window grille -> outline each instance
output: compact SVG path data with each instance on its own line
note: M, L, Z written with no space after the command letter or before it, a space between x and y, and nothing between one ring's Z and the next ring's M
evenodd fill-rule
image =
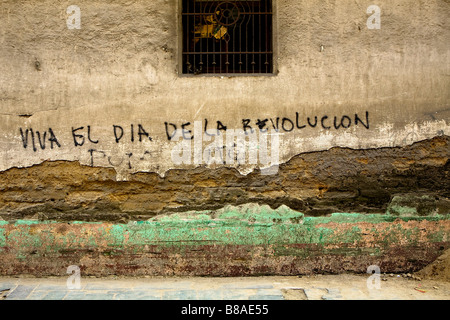
M268 74L273 73L272 6L272 0L248 0L244 1L234 0L182 0L182 28L183 32L182 59L182 74Z

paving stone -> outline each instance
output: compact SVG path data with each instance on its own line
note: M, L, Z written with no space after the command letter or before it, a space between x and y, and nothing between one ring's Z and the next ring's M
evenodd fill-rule
M278 295L282 294L281 290L277 289L260 289L256 291L257 296L258 295Z
M112 300L114 296L113 294L109 294L105 292L95 292L75 291L69 291L65 297L64 296L64 300Z
M327 289L328 293L322 296L322 299L325 300L343 300L343 298L339 290L340 289L333 288L329 288Z
M25 300L35 288L37 286L18 285L17 287L6 296L5 300Z
M69 290L64 298L64 300L82 300L84 298L85 294L85 292L80 290L81 291L75 290Z
M191 282L171 282L167 281L169 282L151 283L146 283L136 284L133 289L140 290L175 290L173 289L180 290L190 290L191 288Z
M165 291L162 297L163 300L196 300L197 298L197 292L194 290L181 290L177 291Z
M284 298L282 294L278 294L280 295L255 295L249 296L249 300L284 300Z
M254 290L248 290L225 290L223 291L222 292L222 299L225 300L248 300L249 296L256 294ZM249 293L248 291L249 291L251 292Z
M118 290L107 290L106 293L109 294L115 295L117 294L121 294L129 291L133 291L131 290L120 289Z
M116 283L112 283L107 282L103 283L87 283L83 286L82 287L83 290L121 290L119 291L126 290L131 290L135 288L135 286L129 285L131 286L121 285Z
M68 293L68 291L60 291L56 290L54 291L49 291L43 298L43 300L63 300L64 298Z
M248 298L252 300L256 299L253 297L261 297L261 300L284 300L284 297L281 291L277 289L258 289L255 295L252 295ZM258 299L260 298L255 298Z
M42 291L34 291L30 293L30 294L27 298L27 300L44 300L44 298L50 293L47 291L40 290Z
M201 290L197 291L197 299L200 300L222 300L223 298L223 291L221 290Z
M36 287L35 291L50 291L54 290L59 291L69 290L66 284L54 284L56 285L50 284L52 285L46 284L40 284Z
M353 300L367 300L367 294L366 294L362 291L356 288L352 288L348 290L350 296L353 297L355 297L351 299Z
M314 288L306 288L304 289L305 295L306 295L308 300L322 300L322 297L328 293L327 289L325 288L318 288L312 287Z
M9 290L14 289L16 286L17 285L11 282L3 282L5 283L0 283L0 291Z
M243 285L235 284L230 284L228 285L223 285L222 288L231 289L270 289L274 288L273 285L269 284L262 284L260 285L256 284L252 285L246 284L248 285L241 284Z
M122 292L116 294L114 297L115 300L161 300L161 295L160 295L155 292L137 291L132 290L128 291Z
M100 292L98 293L86 293L84 297L80 300L112 300L114 296L113 294L108 294L105 292Z
M388 299L390 298L389 295L385 296L387 295L383 294L382 290L374 289L370 290L368 290L369 294L368 295L368 299L371 300L378 300L383 298Z
M353 299L370 300L425 299L432 299L437 296L432 293L437 293L448 298L450 291L443 285L437 290L428 291L427 294L420 294L408 287L405 291L392 291L387 288L366 290L363 280L353 283L346 284L341 286L333 282L322 283L327 286L311 284L306 286L292 283L290 287L288 282L274 282L273 286L265 281L260 284L250 281L240 281L230 282L225 286L225 282L218 282L211 283L204 281L174 281L169 279L166 283L158 279L156 283L147 279L141 281L130 280L112 281L108 280L93 282L88 286L88 281L85 282L86 286L80 290L68 290L64 282L52 279L45 280L39 279L29 279L17 280L13 278L9 278L0 283L0 287L4 290L2 299L11 300L163 300L281 300L295 298L286 294L285 290L296 290L304 293L303 299L318 300L334 300ZM177 285L181 283L189 289L180 289ZM275 287L284 285L283 290ZM326 285L333 284L332 289ZM139 285L140 289L132 289ZM173 287L169 290L163 288Z

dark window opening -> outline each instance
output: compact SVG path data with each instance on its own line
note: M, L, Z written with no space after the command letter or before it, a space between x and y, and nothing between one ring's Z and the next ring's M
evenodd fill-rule
M182 57L182 74L266 74L273 73L272 9L272 0L248 0L244 1L234 0L182 0L182 26L183 34Z

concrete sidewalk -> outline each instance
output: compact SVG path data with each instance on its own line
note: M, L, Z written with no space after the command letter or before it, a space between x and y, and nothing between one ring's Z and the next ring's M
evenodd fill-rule
M370 275L319 275L298 277L294 276L286 277L278 276L268 277L210 278L195 277L191 278L165 278L161 277L141 278L120 278L116 277L102 278L80 278L79 289L69 289L68 284L69 276L64 278L31 278L27 277L11 278L0 278L0 299L7 300L450 300L450 282L427 280L420 281L399 275L385 275L381 274L378 283L380 288L376 288L376 278L369 279ZM69 279L69 285L76 285L76 283Z

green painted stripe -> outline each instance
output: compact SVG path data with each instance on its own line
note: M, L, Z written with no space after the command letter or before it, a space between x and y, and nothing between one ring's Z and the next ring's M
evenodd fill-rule
M54 221L43 222L22 220L10 223L1 223L0 228L0 247L9 247L19 251L28 251L32 249L48 252L80 248L101 248L122 249L140 251L144 245L171 246L183 246L211 244L230 245L306 244L338 244L365 245L360 223L367 223L372 227L369 231L374 237L374 244L388 246L399 243L414 245L423 240L422 231L418 226L405 228L399 223L395 223L391 216L338 213L328 217L305 217L301 214L293 215L292 211L284 215L272 213L259 216L249 212L246 216L237 216L232 212L227 212L214 218L203 213L197 215L172 215L156 220L133 222L126 224L119 224L92 222L63 223ZM427 230L427 241L434 242L448 241L450 237L450 227L447 216L437 216L433 217L417 217L399 218L403 221L427 221L433 223L433 230ZM58 230L62 226L68 226L66 231ZM376 225L389 222L381 227Z

